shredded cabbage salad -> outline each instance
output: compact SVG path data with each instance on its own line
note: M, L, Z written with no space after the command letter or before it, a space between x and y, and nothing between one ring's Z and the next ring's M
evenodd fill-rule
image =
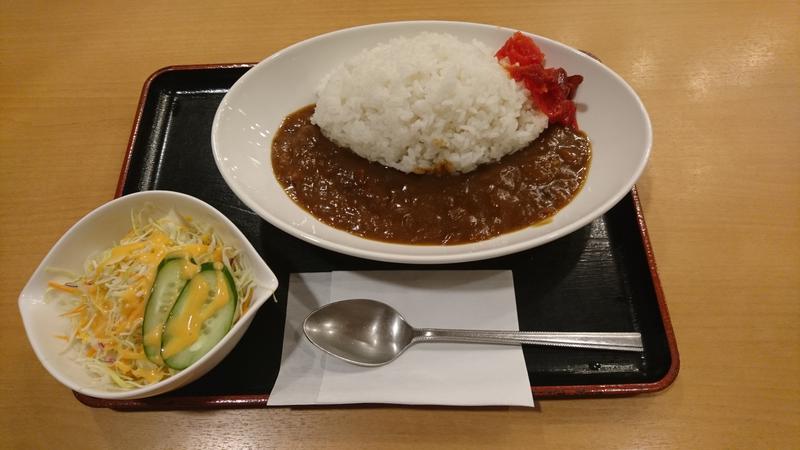
M63 315L71 319L71 334L56 336L68 342L65 351L76 350L79 359L99 382L109 382L123 389L132 389L160 381L179 371L152 362L146 357L143 347L142 325L145 309L159 264L168 255L178 252L190 255L197 263L219 262L228 267L234 279L239 300L234 318L234 323L246 312L252 299L255 283L238 250L224 243L209 225L197 222L172 210L160 216L152 205L137 212L131 212L132 229L114 246L86 260L82 274L73 274L65 280L53 280L48 283L47 298L59 302L65 309Z

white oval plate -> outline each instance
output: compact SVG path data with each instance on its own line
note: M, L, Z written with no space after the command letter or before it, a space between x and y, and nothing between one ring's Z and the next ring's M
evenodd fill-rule
M378 24L341 30L309 39L277 52L258 64L235 83L219 105L212 127L212 148L217 165L224 179L238 197L260 216L283 231L321 247L350 255L376 260L406 263L451 263L478 260L514 253L540 245L565 235L589 223L615 205L632 187L644 168L651 148L652 134L649 118L639 98L626 82L603 64L581 52L546 38L530 34L546 56L546 66L564 67L569 74L581 74L584 78L575 98L579 111L577 116L580 127L591 138L593 149L592 163L586 183L576 198L545 224L533 226L481 242L450 246L393 244L365 239L331 227L317 220L291 200L274 177L270 154L273 135L287 115L315 101L315 90L322 77L347 58L364 49L398 36L409 36L424 31L450 33L465 41L478 40L497 50L515 30L487 25L457 22L415 21Z
M181 193L166 191L145 191L118 198L95 209L70 228L45 257L20 294L18 304L27 336L37 356L45 368L59 381L74 391L97 398L112 399L128 399L148 397L174 390L197 379L214 367L234 348L249 326L258 310L271 296L278 284L277 279L241 231L221 213L203 201ZM131 229L131 212L143 209L147 205L152 205L164 213L172 209L197 221L211 225L227 244L239 249L252 271L256 286L250 308L233 326L221 341L200 359L187 368L159 382L134 389L123 390L108 383L102 383L91 376L85 366L77 360L74 349L64 352L65 343L54 336L59 335L70 335L72 331L71 320L63 315L63 306L44 300L47 283L57 277L49 270L58 269L81 274L86 258L110 247Z

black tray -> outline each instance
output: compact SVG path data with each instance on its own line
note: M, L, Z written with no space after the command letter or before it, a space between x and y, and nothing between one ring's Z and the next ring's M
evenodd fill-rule
M665 389L677 375L679 363L677 349L635 190L605 215L585 227L552 243L513 255L479 262L436 266L416 266L369 261L321 249L281 232L248 209L229 189L216 168L210 146L211 123L218 105L230 86L253 65L249 64L169 67L152 74L144 87L116 195L156 189L178 191L198 197L219 209L243 231L279 279L278 303L269 302L260 310L241 342L219 366L197 381L177 391L153 398L137 400L104 400L75 394L86 405L119 409L165 409L264 406L279 372L289 273L339 270L470 269L512 269L521 330L564 331L640 331L645 346L643 354L526 346L523 350L535 398L628 394Z

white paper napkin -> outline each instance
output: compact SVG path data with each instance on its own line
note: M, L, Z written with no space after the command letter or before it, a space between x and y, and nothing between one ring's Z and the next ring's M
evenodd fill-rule
M268 401L269 405L285 405L377 403L456 405L500 405L533 406L533 400L521 348L517 346L437 343L415 345L389 365L373 368L361 367L346 363L326 354L312 345L303 335L302 322L310 312L327 303L352 298L372 298L392 305L415 327L517 330L518 326L512 276L510 271L370 271L293 274L290 280L281 369Z

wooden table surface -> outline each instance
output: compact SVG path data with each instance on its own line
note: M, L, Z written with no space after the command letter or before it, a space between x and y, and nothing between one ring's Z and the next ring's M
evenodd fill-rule
M255 2L83 2L0 2L0 325L0 448L404 447L555 447L800 448L800 132L800 7L797 2L715 1L516 2L411 0L390 3L344 0L321 6L311 1ZM304 38L355 25L408 19L443 19L490 23L533 32L597 54L639 92L654 122L654 146L651 160L638 185L680 351L682 368L676 382L664 392L627 398L542 401L536 410L390 407L292 408L198 412L123 413L85 407L41 367L27 342L18 312L17 296L30 274L61 234L79 218L113 196L142 83L153 71L166 65L255 61Z

